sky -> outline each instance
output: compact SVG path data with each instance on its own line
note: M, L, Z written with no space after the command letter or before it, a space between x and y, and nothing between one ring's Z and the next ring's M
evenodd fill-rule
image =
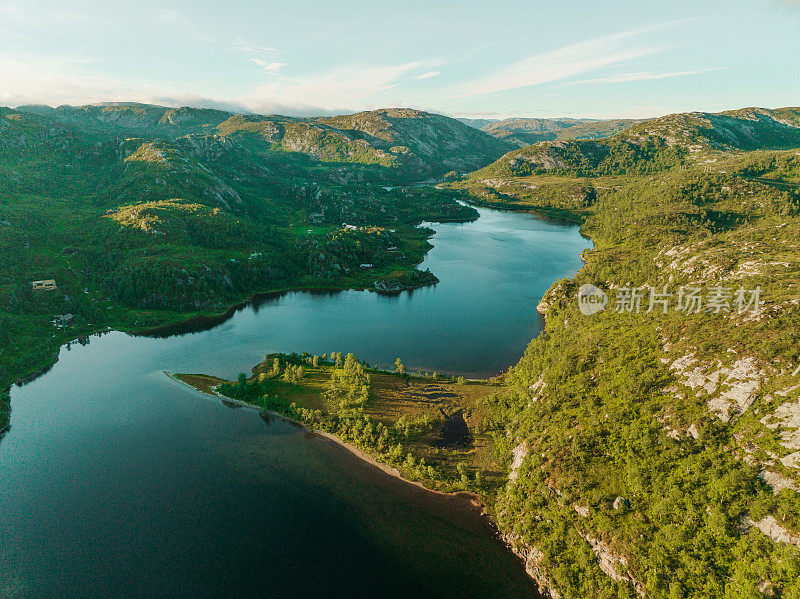
M124 101L220 108L236 111L293 115L338 114L390 106L406 106L459 117L483 118L542 117L642 118L692 110L715 111L748 106L800 106L800 0L541 1L537 0L450 1L296 0L289 2L230 0L99 2L64 0L0 0L0 105L46 104L50 105Z

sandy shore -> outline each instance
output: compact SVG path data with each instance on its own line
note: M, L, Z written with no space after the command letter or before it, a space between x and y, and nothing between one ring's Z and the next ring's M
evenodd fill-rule
M213 397L229 404L267 414L276 417L300 427L313 434L326 438L344 448L363 461L391 476L408 484L424 490L429 493L449 497L459 497L468 499L470 504L479 509L483 515L488 515L486 508L478 495L466 491L446 492L431 489L419 482L404 478L399 470L393 466L379 461L362 449L343 440L331 433L314 429L302 422L290 418L283 414L271 410L267 410L243 401L227 397L215 392L207 392L197 388L177 378L174 373L163 372L172 381L207 397Z

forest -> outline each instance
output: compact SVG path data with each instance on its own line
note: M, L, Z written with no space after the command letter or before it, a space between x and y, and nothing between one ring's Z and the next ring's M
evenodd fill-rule
M697 163L709 156L656 153L651 167L641 169L634 154L607 154L590 169L580 165L541 174L499 163L451 185L476 196L486 205L572 210L596 246L583 254L585 265L575 278L555 282L540 305L548 324L505 378L506 390L487 398L493 408L487 426L503 449L513 479L499 496L496 508L500 525L523 554L545 590L566 597L800 597L800 475L791 464L798 448L784 417L797 404L800 322L798 295L800 220L800 173L794 149L715 153L713 167ZM661 290L666 285L675 290L684 285L760 289L763 305L757 313L740 313L730 303L721 310L700 309L696 313L616 310L614 298L624 289ZM580 313L575 299L579 287L586 283L601 287L611 298L607 309L590 317ZM602 165L625 164L624 170Z

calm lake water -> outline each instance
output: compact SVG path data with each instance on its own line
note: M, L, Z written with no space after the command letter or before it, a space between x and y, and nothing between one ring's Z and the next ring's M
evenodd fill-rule
M493 535L483 519L461 499L436 496L389 477L328 440L248 409L235 409L171 382L162 371L203 372L234 379L272 351L351 352L371 363L389 367L399 355L409 368L480 376L498 373L517 361L542 324L534 308L553 280L574 274L580 267L579 252L590 245L575 228L548 223L531 215L481 210L481 219L471 224L435 224L434 248L424 262L442 280L438 286L392 297L356 291L327 294L293 293L249 305L213 329L165 338L144 338L114 332L62 351L59 362L44 376L12 392L12 427L0 444L0 596L23 597L193 596L336 597L536 597L535 590L520 564Z

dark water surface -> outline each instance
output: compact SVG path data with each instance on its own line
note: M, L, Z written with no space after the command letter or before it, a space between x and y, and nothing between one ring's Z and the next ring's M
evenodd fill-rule
M425 264L442 280L438 286L390 298L365 291L317 295L298 292L248 306L212 330L158 339L111 333L61 352L59 362L44 376L12 392L12 427L0 444L0 596L41 597L176 596L357 597L533 597L536 593L518 561L493 537L484 520L460 498L435 496L389 477L328 440L246 409L234 409L171 382L161 371L202 372L233 378L273 351L353 352L368 362L389 366L400 355L409 368L477 375L497 373L515 362L542 325L534 307L552 281L580 269L579 252L588 245L575 228L550 224L529 215L482 210L476 223L433 225L437 232Z

